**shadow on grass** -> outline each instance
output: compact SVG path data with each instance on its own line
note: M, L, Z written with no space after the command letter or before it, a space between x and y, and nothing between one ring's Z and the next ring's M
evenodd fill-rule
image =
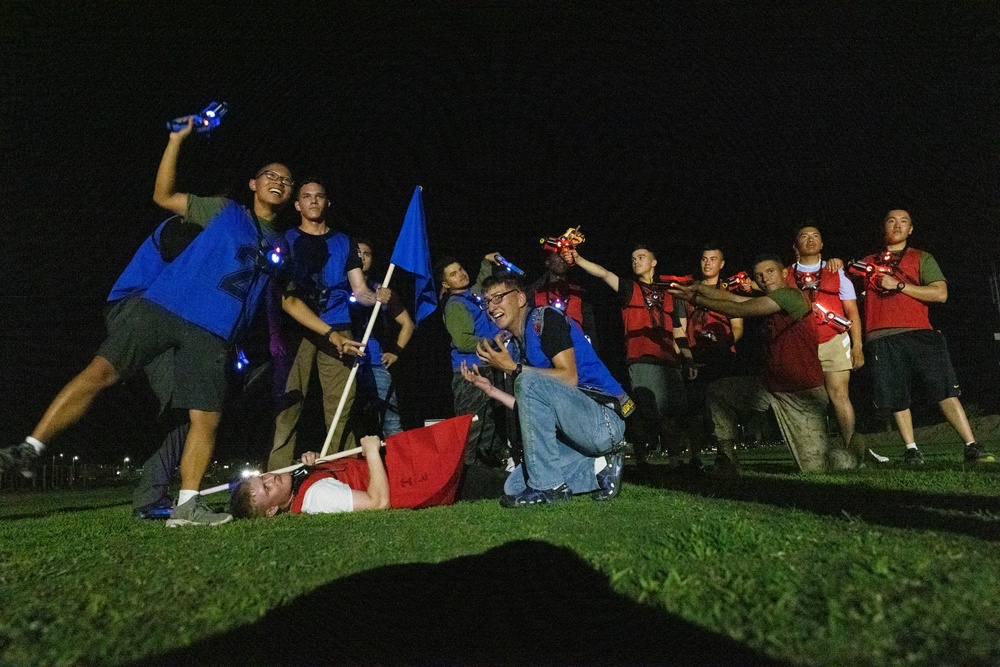
M678 665L782 665L729 638L707 630L660 609L644 606L611 590L605 575L596 571L571 550L538 541L516 541L478 555L462 557L438 564L412 564L387 566L336 580L294 600L290 605L270 611L259 621L163 655L140 660L135 665L217 665L221 664L300 665L307 664L580 665L645 664Z
M862 483L836 484L813 481L806 475L796 478L742 476L735 479L719 479L707 474L694 476L673 474L663 466L645 466L641 469L630 469L627 481L655 488L664 488L706 497L761 503L784 508L792 508L826 516L849 517L873 524L896 528L921 529L960 534L990 541L1000 541L1000 497L994 496L883 489ZM793 466L769 461L756 461L747 469L764 473L793 473ZM934 470L908 471L908 474L934 474Z

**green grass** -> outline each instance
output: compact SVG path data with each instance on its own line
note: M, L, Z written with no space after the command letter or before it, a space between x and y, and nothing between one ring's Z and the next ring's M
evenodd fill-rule
M827 476L793 474L787 452L773 448L744 454L744 476L734 481L669 476L657 468L644 479L628 467L623 495L606 506L583 497L559 506L522 511L501 509L493 500L425 510L308 517L284 516L217 527L170 530L131 519L126 489L0 497L0 664L317 664L336 663L618 664L622 663L876 665L996 664L1000 659L1000 552L999 466L964 471L957 444L923 447L928 463L924 470L904 470L898 464Z

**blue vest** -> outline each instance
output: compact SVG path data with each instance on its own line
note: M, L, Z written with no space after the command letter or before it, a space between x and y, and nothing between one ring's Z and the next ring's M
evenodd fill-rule
M557 309L547 306L533 308L526 319L524 337L524 357L528 365L538 368L552 368L553 364L542 350L541 339L544 312L549 309L568 321L576 362L578 379L577 386L582 389L593 390L611 397L618 397L625 394L624 389L613 377L603 363L598 357L579 324Z
M206 226L183 253L165 267L146 292L144 297L189 322L199 326L228 341L238 336L237 325L242 329L248 326L254 315L269 279L256 265L262 239L271 248L283 246L281 235L262 224L259 232L251 213L238 203L230 201Z
M160 236L169 219L159 225L150 236L145 239L113 286L107 300L110 302L119 300L148 288L167 265L159 252Z
M296 245L300 238L311 236L296 228L286 232L285 237L290 253L293 280L296 286L302 293L297 295L306 302L315 303L307 292L324 292L316 313L327 325L350 329L349 297L352 293L346 271L346 267L350 252L357 252L357 247L353 247L348 236L339 232L333 232L326 240L328 257L322 268L317 271L303 263L309 259L296 254Z
M480 306L480 302L469 289L462 293L451 295L450 299L459 299L461 304L469 311L473 318L474 324L474 335L478 338L493 338L501 331L496 324ZM470 368L474 364L482 364L475 352L467 353L459 352L452 341L451 357L453 370L458 372L464 359Z
M382 347L377 337L378 332L385 327L382 321L387 318L384 303L380 310L378 318L366 345L364 356L357 357L360 364L382 365ZM355 340L361 341L370 319L374 307L364 306L354 298L352 292L350 304L350 308L352 316L353 332ZM376 285L369 282L368 286L372 291L376 290Z

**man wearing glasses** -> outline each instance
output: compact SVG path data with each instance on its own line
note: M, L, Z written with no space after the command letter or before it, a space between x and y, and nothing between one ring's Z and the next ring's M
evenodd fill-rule
M295 327L294 343L287 347L272 336L272 353L279 357L287 348L296 350L287 377L276 376L274 381L284 388L284 395L279 398L273 445L268 462L268 471L286 467L293 462L296 443L296 430L314 366L317 370L323 394L324 411L327 430L331 425L345 388L348 394L340 420L335 429L332 442L337 446L354 446L353 434L344 434L347 419L354 402L355 386L346 387L355 358L335 342L339 339L350 340L352 335L349 305L351 294L364 306L374 306L377 294L366 285L356 241L330 227L326 218L330 205L325 186L319 178L307 178L299 187L294 206L300 214L300 226L285 233L285 240L289 253L288 283L281 296L282 309L298 320L295 314L306 310L324 322L321 330L309 326ZM392 293L387 289L379 288L379 301L387 302Z
M186 127L171 133L156 175L153 201L203 229L184 251L158 274L132 308L108 335L92 362L60 391L30 436L21 444L0 450L0 471L15 469L29 472L46 443L83 417L99 393L140 369L166 350L174 350L174 406L188 410L190 423L180 464L181 490L167 527L222 524L231 520L230 514L212 511L201 503L198 489L213 452L226 385L227 351L251 321L270 277L263 267L261 256L280 247L281 239L272 222L291 194L292 182L288 168L272 162L256 173L248 184L253 196L250 208L225 198L204 198L175 191L176 164L181 143L193 131L190 118ZM289 312L310 329L323 334L327 326L306 308L304 313L293 305ZM331 342L342 350L358 349L357 343L331 332Z
M518 414L524 459L508 477L500 503L505 507L523 507L567 500L576 494L596 492L598 500L609 500L619 493L623 460L625 419L635 406L598 357L578 324L553 306L530 307L522 284L510 274L486 279L483 284L484 301L490 316L503 331L493 339L481 340L476 349L480 362L514 377L513 395L500 389L479 373L479 367L462 361L462 374L468 382Z

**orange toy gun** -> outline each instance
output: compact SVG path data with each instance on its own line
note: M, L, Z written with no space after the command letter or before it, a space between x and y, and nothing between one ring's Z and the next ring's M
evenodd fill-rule
M732 276L722 283L722 287L731 292L741 292L748 294L752 291L753 285L749 275L746 271L742 271Z
M653 284L658 287L669 288L672 284L676 284L685 286L694 284L695 281L693 276L689 275L682 276L670 275L659 275Z
M555 237L544 237L540 239L540 242L546 250L559 253L566 249L570 249L574 248L585 241L585 237L580 231L580 226L568 228L561 236ZM568 264L573 264L572 256L568 259L564 256Z
M881 281L881 275L888 275L897 277L895 264L892 260L892 255L889 251L879 256L873 263L869 263L862 260L852 260L848 266L848 271L854 275L858 275L865 278L871 288L880 293L887 294L897 290L883 288Z
M848 319L829 310L818 302L813 302L813 311L819 319L820 323L831 326L838 333L842 333L850 329L852 322Z

